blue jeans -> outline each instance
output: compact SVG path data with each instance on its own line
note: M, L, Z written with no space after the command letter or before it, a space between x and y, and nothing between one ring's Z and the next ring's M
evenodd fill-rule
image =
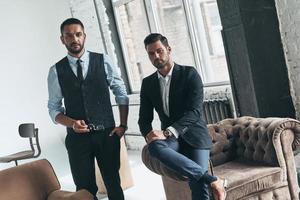
M191 146L187 143L180 137L177 139L174 137L170 137L165 140L156 140L150 143L148 147L150 155L157 158L159 160L165 165L171 169L189 178L189 185L192 192L192 200L209 200L209 195L208 186L206 182L202 177L203 175L207 173L208 169L209 154L209 150L205 149L197 149Z

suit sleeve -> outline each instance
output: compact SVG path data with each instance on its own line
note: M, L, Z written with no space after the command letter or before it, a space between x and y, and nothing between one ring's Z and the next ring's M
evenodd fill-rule
M144 137L154 128L152 128L153 114L153 105L151 101L151 100L147 94L147 91L145 81L143 80L140 93L140 101L139 118L138 122L140 130L140 131Z
M203 95L203 84L201 79L197 71L193 68L192 69L188 75L188 79L186 87L187 88L187 92L186 97L187 99L183 116L178 120L174 123L171 125L178 131L179 135L181 135L188 131L190 126L194 124L199 122L199 121L202 117Z

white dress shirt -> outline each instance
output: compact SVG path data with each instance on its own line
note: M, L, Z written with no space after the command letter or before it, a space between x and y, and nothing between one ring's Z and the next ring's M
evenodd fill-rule
M173 65L168 73L165 77L160 74L159 71L157 71L159 83L160 84L160 88L162 99L164 113L169 117L170 116L169 109L169 96L170 86L172 75L173 70L174 66L174 62ZM170 126L166 129L169 130L177 139L178 137L178 133L176 129L174 127Z

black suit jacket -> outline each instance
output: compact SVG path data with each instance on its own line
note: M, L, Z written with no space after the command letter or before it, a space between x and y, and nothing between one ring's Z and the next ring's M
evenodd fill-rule
M143 79L140 95L140 107L138 124L139 123L140 130L144 137L152 130L153 112L153 108L157 112L161 122L161 129L164 130L170 126L174 127L178 132L180 137L181 137L189 144L196 148L209 149L212 144L211 139L208 133L207 126L202 117L203 97L203 86L202 81L197 71L192 67L175 64L172 74L169 95L169 117L164 113L163 108L159 82L157 72Z

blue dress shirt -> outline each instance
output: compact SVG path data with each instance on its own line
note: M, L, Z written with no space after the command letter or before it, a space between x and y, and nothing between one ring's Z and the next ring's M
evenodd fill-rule
M112 62L108 55L104 54L103 58L104 62L104 66L108 84L113 93L115 97L115 100L118 105L129 105L129 99L127 95L126 88L124 83L116 66ZM49 69L48 80L48 92L49 96L48 103L48 108L49 114L53 122L58 123L54 120L59 113L65 113L65 109L62 104L63 95L62 94L61 88L59 84L57 73L55 64ZM85 78L87 74L88 70L89 62L89 52L85 51L83 55L80 57L83 73L83 77ZM79 59L68 54L67 57L73 73L77 76L77 66L76 62Z

